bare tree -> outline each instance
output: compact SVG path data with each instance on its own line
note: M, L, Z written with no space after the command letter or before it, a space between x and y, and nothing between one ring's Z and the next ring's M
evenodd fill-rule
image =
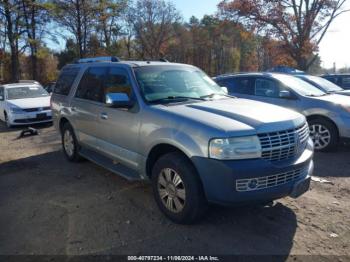
M94 1L86 0L53 0L54 8L53 14L56 22L70 32L75 38L78 45L78 51L79 57L84 57L87 47L87 43L91 32L93 28L93 24L95 20L94 13L96 10Z
M317 50L320 43L334 19L345 12L350 11L343 9L346 0L284 0L280 1L264 0L242 0L226 1L219 3L219 8L226 17L239 21L249 27L261 30L265 33L268 31L270 35L283 42L284 48L297 63L298 67L303 70L307 70L313 63L317 57Z
M167 42L174 36L174 24L180 23L182 19L179 13L176 9L170 2L166 2L162 0L138 0L134 6L129 11L129 18L134 28L136 39L139 43L139 47L137 50L142 58L158 58L163 56L162 49Z

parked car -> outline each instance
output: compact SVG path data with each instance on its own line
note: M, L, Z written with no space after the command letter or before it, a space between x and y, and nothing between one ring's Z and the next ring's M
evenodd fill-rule
M281 73L297 75L301 75L305 74L305 72L291 67L285 66L283 66L279 65L281 66L276 66L268 70L268 72Z
M244 99L239 99L229 96L209 77L199 69L191 65L152 61L121 61L117 59L91 58L64 67L56 84L52 97L54 124L61 133L63 151L68 160L77 161L82 156L130 180L151 180L155 199L161 211L172 220L179 223L192 223L204 215L208 203L226 204L247 203L264 203L287 196L297 197L308 190L313 167L313 147L305 117L296 112L275 106Z
M350 74L328 74L320 76L334 83L344 89L350 89Z
M7 84L0 86L0 119L6 122L8 127L19 125L51 122L52 120L50 104L50 97L40 84L34 83L15 83L13 84Z
M303 80L316 87L324 92L328 94L337 94L350 96L350 90L345 90L340 87L337 85L329 81L324 78L316 76L308 75L294 75L297 77Z
M328 94L300 79L290 75L275 73L249 73L245 74L227 75L216 77L215 80L219 85L227 87L230 94L240 97L282 106L298 111L306 116L310 127L311 136L313 140L316 150L327 151L334 149L338 144L340 140L346 140L350 139L350 102L347 96L335 94Z

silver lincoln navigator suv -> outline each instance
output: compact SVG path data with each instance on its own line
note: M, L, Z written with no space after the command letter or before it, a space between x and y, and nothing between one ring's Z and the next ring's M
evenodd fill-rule
M54 123L62 137L63 152L69 161L77 161L82 157L88 159L129 180L151 180L155 199L161 211L172 220L178 223L191 223L203 216L209 203L229 205L248 203L262 204L286 196L298 197L308 190L313 169L313 144L309 136L309 130L304 116L293 111L276 106L250 100L240 99L230 96L209 77L199 69L190 65L171 63L164 61L121 61L116 58L101 57L84 59L64 67L55 86L51 101Z

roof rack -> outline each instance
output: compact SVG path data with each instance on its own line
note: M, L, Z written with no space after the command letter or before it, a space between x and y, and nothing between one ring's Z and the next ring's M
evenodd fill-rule
M85 63L102 62L118 62L122 61L117 57L113 56L103 56L105 57L101 57L85 58L80 59L75 63Z

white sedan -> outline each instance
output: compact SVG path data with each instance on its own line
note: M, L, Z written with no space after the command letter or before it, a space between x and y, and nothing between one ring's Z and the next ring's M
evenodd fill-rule
M52 117L50 105L50 96L41 85L34 83L17 83L15 84L8 84L0 86L0 120L5 121L8 127L19 125L25 125L37 123L52 122Z

